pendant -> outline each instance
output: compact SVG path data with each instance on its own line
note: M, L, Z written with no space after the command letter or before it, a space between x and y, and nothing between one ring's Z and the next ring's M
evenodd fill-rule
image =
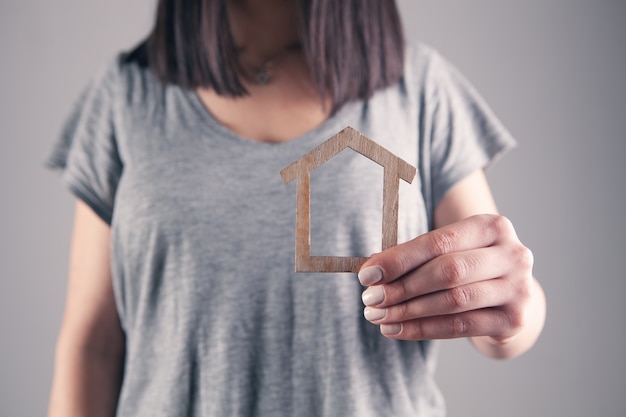
M269 84L270 80L270 76L268 71L264 68L257 70L255 77L255 80L258 85L265 85Z

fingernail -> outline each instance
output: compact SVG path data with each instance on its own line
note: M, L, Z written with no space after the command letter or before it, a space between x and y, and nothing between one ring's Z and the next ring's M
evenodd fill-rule
M361 270L358 274L358 279L362 285L367 286L374 284L382 280L383 276L383 272L380 267L376 266L370 266Z
M383 335L390 336L396 335L400 333L402 329L402 325L400 324L384 324L380 326L380 330Z
M370 287L365 290L362 294L362 300L365 305L368 306L378 305L384 301L384 289L380 286L373 286L375 287Z
M386 313L386 309L381 309L370 307L366 307L364 310L364 317L369 321L374 321L379 320L385 317Z

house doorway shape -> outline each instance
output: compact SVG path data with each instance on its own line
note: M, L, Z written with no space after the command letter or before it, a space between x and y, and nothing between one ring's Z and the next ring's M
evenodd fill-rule
M368 258L361 257L311 256L310 201L310 173L345 149L349 148L370 159L383 167L382 250L397 245L399 193L400 179L412 184L417 171L414 167L351 127L347 127L279 172L285 185L296 179L296 193L295 272L358 272L360 268Z

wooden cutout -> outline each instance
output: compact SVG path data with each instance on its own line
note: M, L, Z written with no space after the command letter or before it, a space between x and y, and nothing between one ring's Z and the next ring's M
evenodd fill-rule
M296 223L295 268L296 272L358 272L360 268L368 258L357 257L311 256L310 211L310 173L345 149L350 148L384 167L383 189L382 230L382 250L397 245L399 188L401 179L411 184L418 170L414 167L384 148L351 127L347 127L340 132L315 148L285 168L280 172L283 182L287 184L296 179Z

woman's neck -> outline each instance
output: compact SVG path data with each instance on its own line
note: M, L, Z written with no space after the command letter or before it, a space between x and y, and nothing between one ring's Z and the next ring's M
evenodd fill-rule
M218 95L213 89L198 89L198 95L206 108L216 120L236 134L254 141L278 143L287 141L299 136L317 127L328 118L330 105L327 99L322 99L313 85L305 58L301 51L290 49L298 40L297 20L295 0L271 0L259 1L233 0L228 3L229 7L229 22L236 45L240 47L239 60L243 74L242 81L249 94L236 98ZM274 62L267 74L268 82L260 82L251 76L270 60Z
M261 63L272 58L299 41L297 25L296 6L294 0L268 0L264 1L244 0L230 0L228 4L229 23L236 45L241 48L241 54L249 61Z

